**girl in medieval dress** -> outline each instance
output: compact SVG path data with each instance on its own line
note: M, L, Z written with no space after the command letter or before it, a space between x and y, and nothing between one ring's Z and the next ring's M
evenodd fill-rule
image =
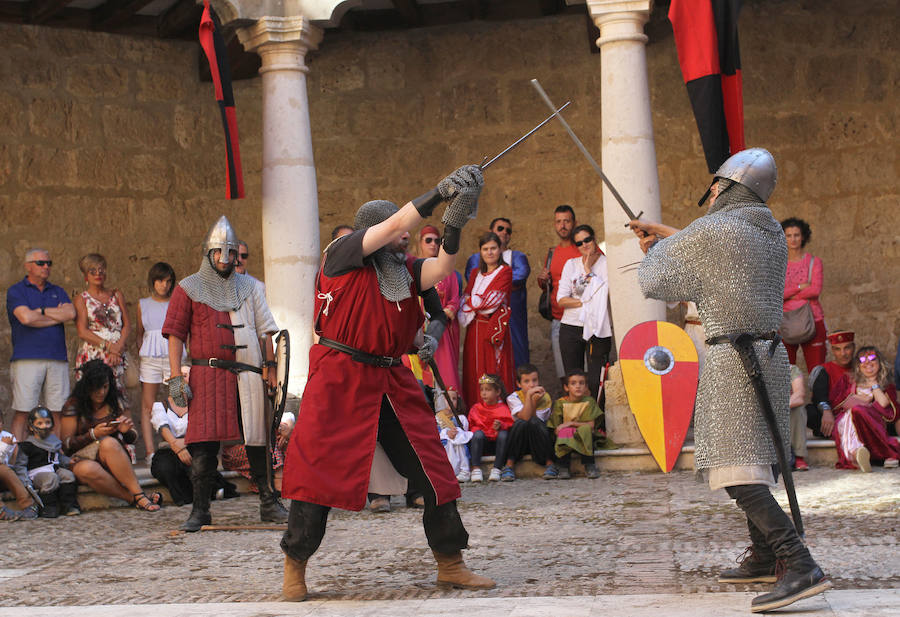
M835 409L836 418L832 435L835 441L839 459L835 467L845 469L859 469L864 472L871 471L870 458L883 461L885 467L897 467L900 456L900 443L896 437L889 437L886 428L887 423L892 422L900 429L896 388L889 381L887 368L878 349L873 346L861 347L854 359L854 377L843 376L832 388L829 398L840 402Z
M434 358L446 387L459 391L461 387L458 374L460 328L456 315L460 305L460 281L459 276L456 272L452 272L435 286L441 301L442 308L448 319L448 323L440 340ZM437 257L441 242L441 238L437 228L431 225L427 225L419 232L419 255L424 258Z
M513 353L509 328L509 299L512 286L512 270L503 262L499 238L491 231L479 237L480 263L478 273L468 281L459 313L459 323L467 328L465 338L463 366L463 398L468 405L479 400L479 377L486 373L499 375L506 390L511 391L515 385Z

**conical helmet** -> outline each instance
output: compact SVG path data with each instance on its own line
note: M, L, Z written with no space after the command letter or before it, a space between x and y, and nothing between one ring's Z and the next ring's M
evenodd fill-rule
M230 251L235 251L236 254L239 249L239 242L236 234L226 216L222 215L210 228L203 242L203 251L204 255L208 255L210 251L217 249L221 249L221 253L219 259L219 263L230 263L231 259L229 256Z
M763 148L750 148L741 151L728 158L720 167L714 175L718 178L727 178L745 186L754 192L763 202L767 202L775 187L777 179L777 168L773 157L770 152Z

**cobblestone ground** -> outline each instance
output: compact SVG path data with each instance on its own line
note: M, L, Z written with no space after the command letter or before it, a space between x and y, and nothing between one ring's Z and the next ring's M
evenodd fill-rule
M421 512L402 507L383 515L333 511L323 546L310 563L308 574L312 600L371 600L493 596L554 596L749 591L759 587L717 584L717 570L732 563L748 542L743 517L722 490L712 494L687 471L673 474L609 473L596 480L544 481L538 479L464 487L460 510L472 539L465 558L472 568L497 580L498 589L488 592L441 592L433 585L434 567L421 527ZM80 517L1 524L6 570L0 569L0 606L273 601L279 597L283 557L278 547L279 531L174 533L190 509L169 506L154 515L126 507L86 513ZM838 589L900 588L900 517L900 471L876 469L872 474L824 469L795 475L811 549ZM213 503L214 521L219 524L254 524L257 499L244 495L239 499ZM786 507L784 491L777 492L778 500Z

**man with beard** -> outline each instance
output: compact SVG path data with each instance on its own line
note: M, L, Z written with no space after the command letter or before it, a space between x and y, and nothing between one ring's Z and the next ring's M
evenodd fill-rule
M333 507L358 511L364 506L375 444L379 441L394 467L409 480L410 488L424 495L423 527L438 566L438 584L467 588L492 588L495 582L467 570L460 551L467 546L468 538L455 504L461 492L436 430L434 417L411 371L403 365L400 356L408 352L424 319L418 300L420 290L427 290L452 272L463 225L474 215L483 180L479 166L465 166L441 181L437 188L399 208L388 201L367 201L356 214L354 232L333 241L325 250L316 286L315 325L320 341L310 349L310 372L298 415L300 430L294 431L288 449L283 489L284 496L292 500L288 528L280 544L285 554L283 593L285 600L298 601L306 599L306 565L324 537L328 511ZM451 200L443 216L445 230L443 246L437 257L423 260L405 254L401 240L444 200ZM433 330L426 335L436 342L441 334Z
M218 462L218 452L222 441L239 441L245 444L252 478L259 489L260 519L267 522L287 521L287 512L276 497L270 482L270 468L264 402L266 385L261 376L263 362L274 367L274 350L271 337L278 329L267 304L262 285L248 275L235 272L239 242L227 218L223 215L210 229L203 244L203 255L199 271L181 281L174 289L162 331L168 339L170 364L173 376L169 379L169 394L177 406L188 406L189 418L185 442L191 455L192 511L181 530L193 532L211 523L210 498ZM184 343L190 340L191 368L189 385L180 372ZM269 387L275 387L275 371L269 371Z
M774 438L768 429L762 413L773 413L786 450L789 436L789 368L786 351L776 333L782 320L782 296L787 258L785 235L765 203L775 188L776 169L773 157L765 149L753 148L735 154L721 165L700 205L712 194L708 212L683 230L638 220L630 222L646 255L637 274L644 296L667 301L695 301L709 344L706 365L700 379L694 419L697 469L706 473L711 489L724 488L746 515L752 545L739 567L721 573L720 582L776 582L776 560L783 561L786 570L771 592L752 599L751 612L766 612L825 591L832 585L815 561L789 518L769 491L776 484L772 466L777 460Z

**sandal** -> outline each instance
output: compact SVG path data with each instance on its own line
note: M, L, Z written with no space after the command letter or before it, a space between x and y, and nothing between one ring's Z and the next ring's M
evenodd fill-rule
M152 492L149 497L152 503L153 503L161 507L163 504L164 498L162 494L158 492Z
M21 512L13 510L4 505L5 506L0 507L0 521L4 521L13 522L18 521L21 517Z
M161 507L143 492L133 494L132 504L138 509L150 512L157 512Z

